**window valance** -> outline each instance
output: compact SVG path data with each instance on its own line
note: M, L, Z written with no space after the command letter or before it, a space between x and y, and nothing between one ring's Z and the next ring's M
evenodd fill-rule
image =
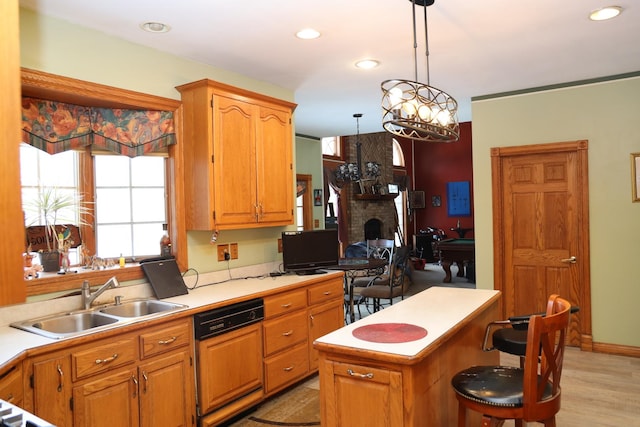
M165 150L168 146L176 143L173 112L167 111L150 111L89 107L25 97L22 100L22 119L23 141L50 154L54 154L91 145L93 147L132 157Z

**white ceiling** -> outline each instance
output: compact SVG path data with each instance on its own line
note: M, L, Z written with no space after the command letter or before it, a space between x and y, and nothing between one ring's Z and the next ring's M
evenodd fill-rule
M354 134L356 127L353 113L363 113L360 123L360 133L381 132L381 81L394 78L415 80L411 1L405 0L116 0L100 1L74 0L20 0L21 6L124 39L290 89L296 94L296 133L318 137ZM509 0L438 0L428 9L430 84L447 92L459 101L459 121L471 121L471 97L640 71L640 5L637 0L537 0L528 2ZM422 7L418 7L418 81L426 82ZM611 21L593 22L588 19L588 12L612 4L624 7L623 13ZM151 34L141 31L138 25L148 21L164 22L173 28L164 34ZM323 34L318 40L304 41L293 37L296 30L311 26ZM364 57L381 61L379 68L366 71L356 69L353 64Z

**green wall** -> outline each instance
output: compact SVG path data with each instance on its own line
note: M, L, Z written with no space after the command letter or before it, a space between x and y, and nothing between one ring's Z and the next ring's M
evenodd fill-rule
M185 60L162 52L131 43L57 19L43 16L21 7L20 12L20 32L21 66L28 68L69 77L174 99L180 99L176 86L200 79L207 78L286 100L294 102L294 95L292 91L234 73L192 61ZM277 239L285 227L270 227L270 228L235 231L221 231L217 243L239 243L239 259L228 263L231 268L277 261L282 259L277 252ZM210 244L211 232L188 232L189 267L194 268L201 273L227 269L227 262L217 262L215 246ZM292 184L292 193L296 190Z
M312 175L312 186L311 191L315 189L323 189L322 158L322 148L321 141L317 139L303 136L296 136L296 154L295 159L296 173L301 174L308 174ZM324 215L323 206L313 206L313 219L318 220L320 229L324 229Z
M640 77L629 78L472 101L475 232L477 246L483 249L476 251L476 274L478 287L493 288L492 204L490 148L580 140L588 140L589 191L592 325L594 342L640 347L640 334L636 328L640 323L640 311L636 308L640 297L640 288L636 264L640 259L640 203L632 203L630 153L640 152L640 134L637 123L640 106Z

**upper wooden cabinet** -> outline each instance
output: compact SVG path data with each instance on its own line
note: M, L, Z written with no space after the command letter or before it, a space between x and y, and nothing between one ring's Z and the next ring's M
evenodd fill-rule
M185 212L187 229L195 230L232 229L293 224L293 190L292 131L291 117L295 104L205 79L177 87L182 97L184 118L182 131L185 181Z

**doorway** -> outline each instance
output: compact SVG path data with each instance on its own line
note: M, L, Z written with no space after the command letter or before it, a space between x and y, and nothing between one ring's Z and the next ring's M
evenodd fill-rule
M592 350L590 282L588 196L587 141L570 142L495 148L491 149L494 228L494 256L495 288L503 293L502 305L504 317L544 311L548 295L556 293L569 300L572 304L580 307L580 311L572 316L568 344L587 350Z
M308 174L296 174L296 222L297 230L313 230L313 206L311 188L312 190L312 176Z

